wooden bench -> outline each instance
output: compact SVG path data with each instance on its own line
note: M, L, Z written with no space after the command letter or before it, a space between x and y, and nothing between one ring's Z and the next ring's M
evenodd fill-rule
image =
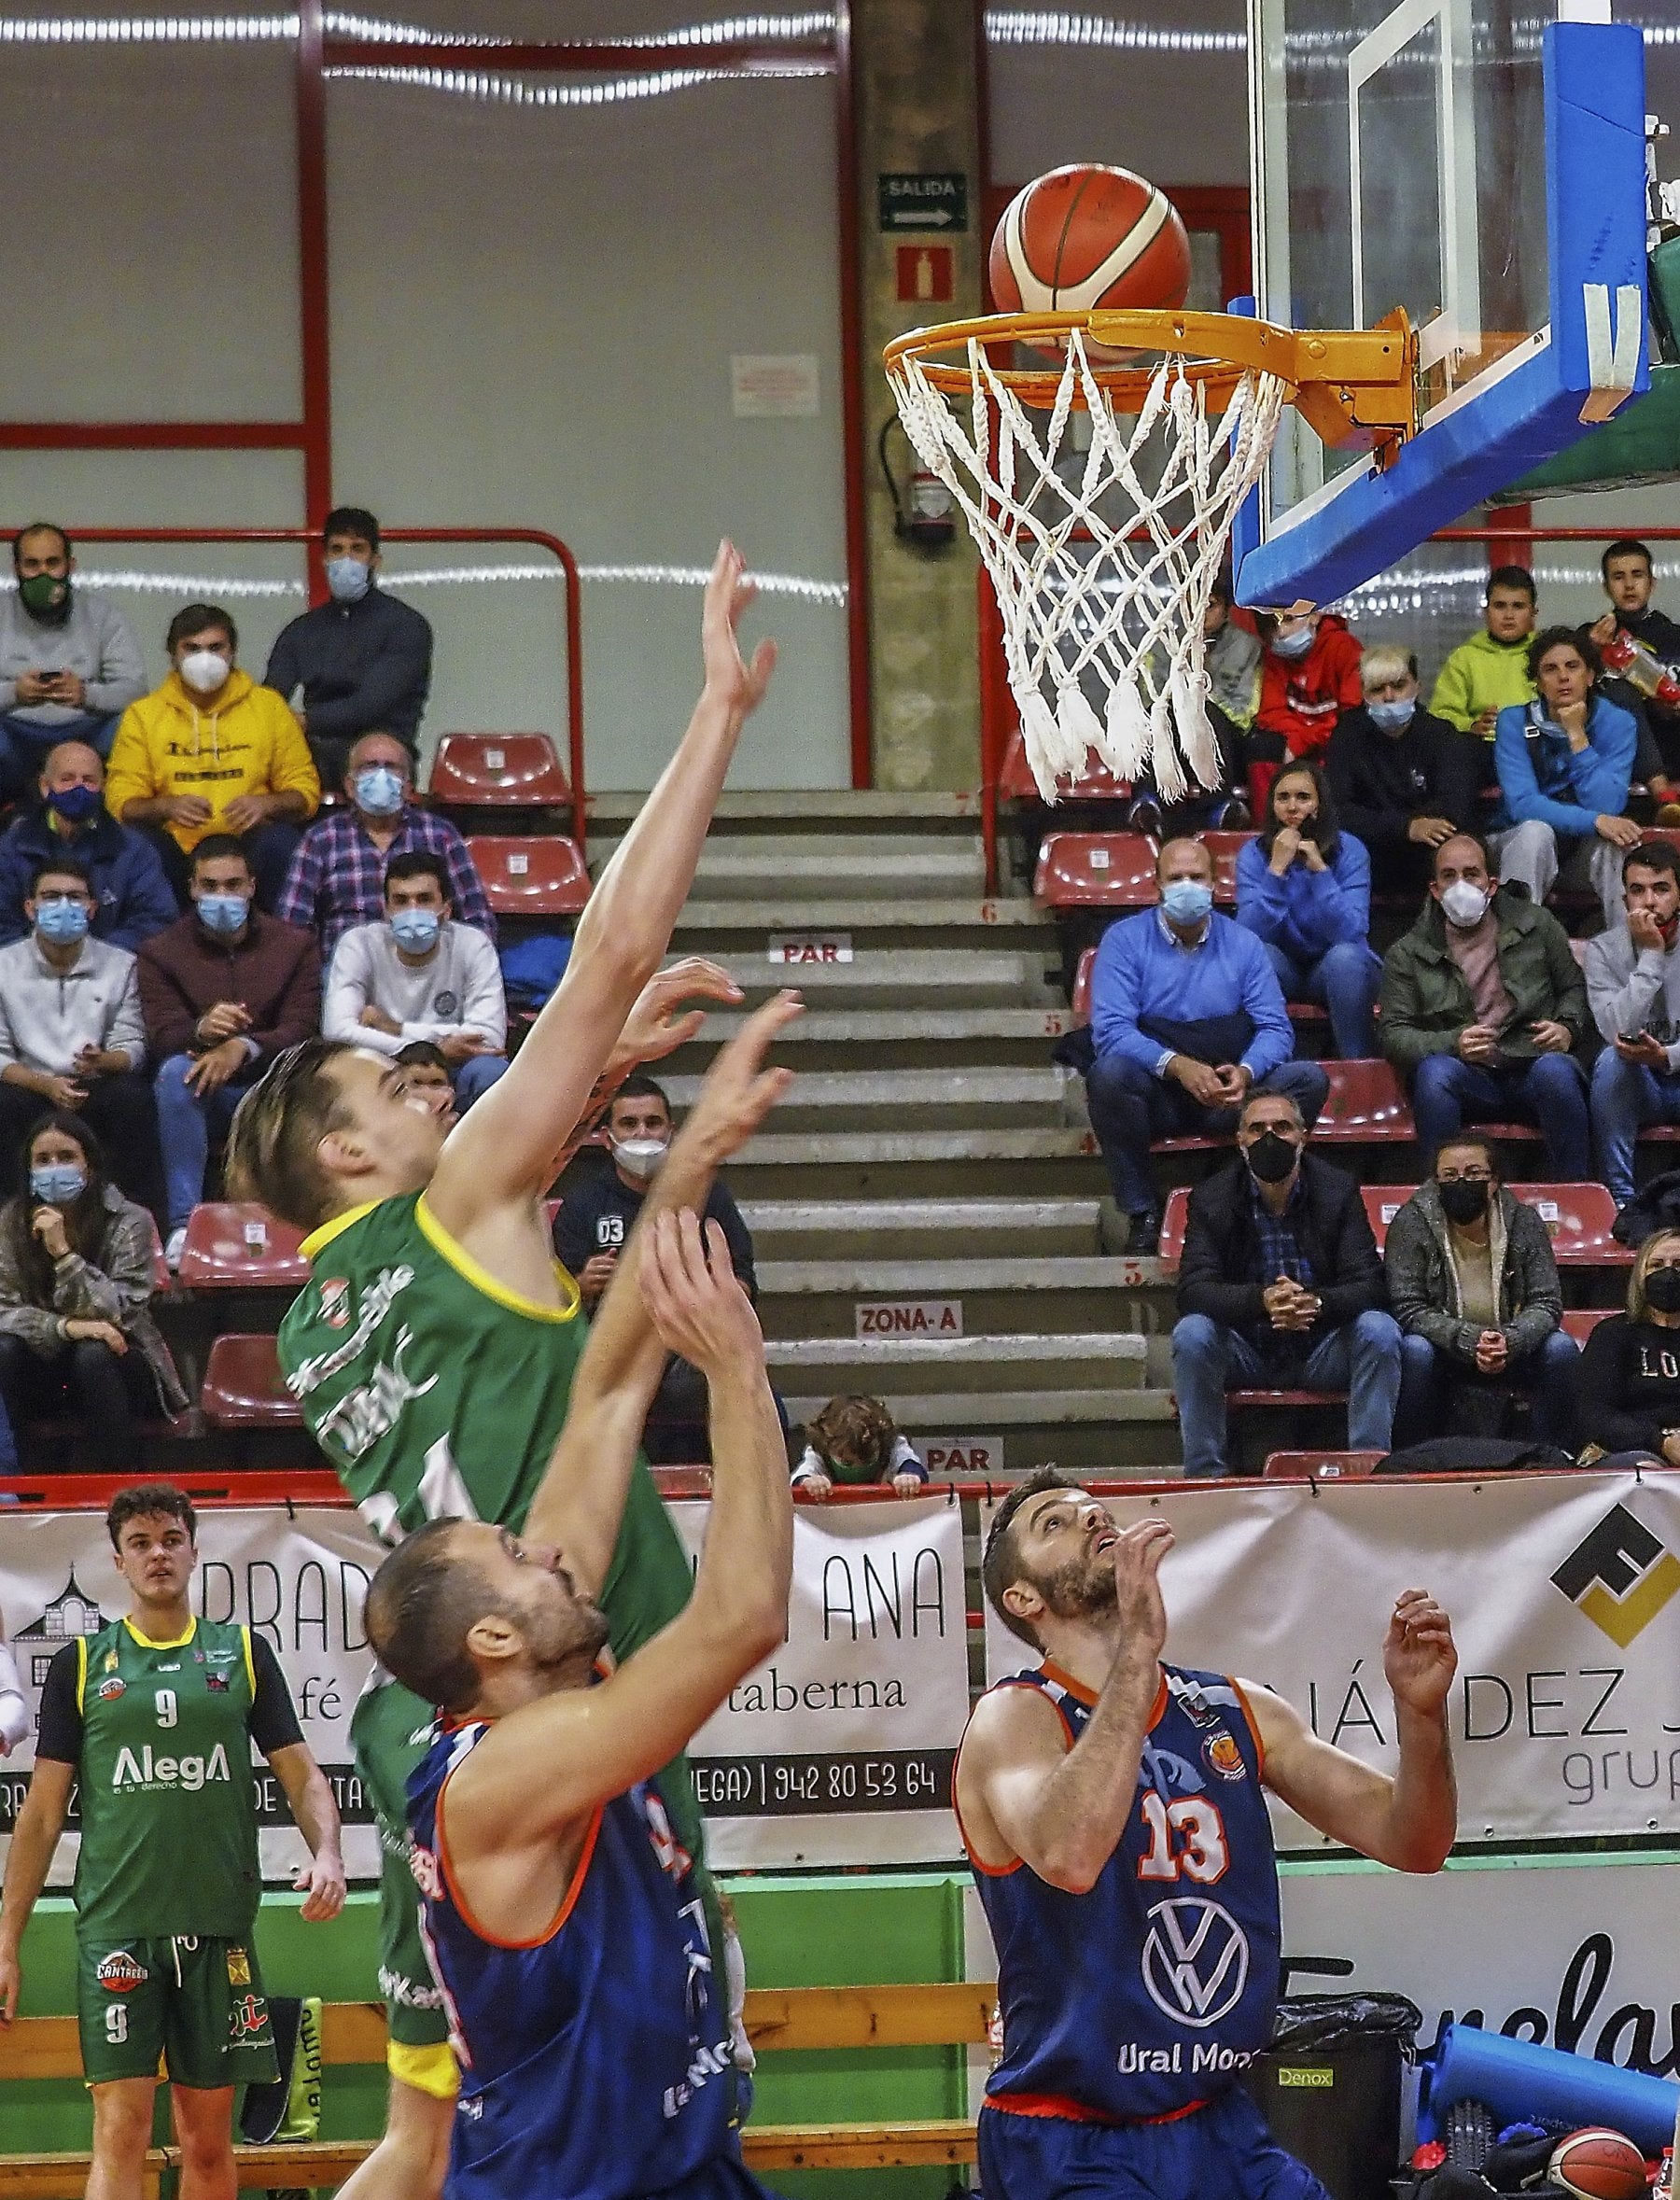
M993 1983L754 1989L746 1996L747 2032L760 2054L790 2051L854 2051L872 2048L970 2047L987 2040L996 1997ZM742 2135L744 2158L754 2171L966 2165L975 2159L974 2123L966 2117L870 2123L750 2123ZM240 2190L283 2186L334 2187L346 2180L372 2149L371 2139L340 2139L235 2148ZM82 2067L74 2017L23 2018L0 2036L0 2080L79 2080ZM7 2200L80 2200L91 2162L86 2151L0 2156L0 2193ZM382 2004L329 2002L322 2011L323 2066L384 2065L386 2035ZM178 2149L167 2146L148 2151L143 2186L145 2200L159 2200L164 2179L179 2169Z

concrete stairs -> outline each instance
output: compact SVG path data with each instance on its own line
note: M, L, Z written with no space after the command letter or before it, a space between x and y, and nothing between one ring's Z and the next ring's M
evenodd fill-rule
M883 1395L906 1431L935 1453L988 1447L993 1475L1052 1461L1085 1473L1171 1474L1179 1450L1163 1372L1171 1298L1155 1264L1111 1254L1117 1233L1078 1077L1050 1061L1050 1046L1070 1026L1056 932L1020 890L987 900L976 805L970 796L823 793L726 793L674 945L723 961L754 1005L783 984L799 988L807 1006L779 1052L800 1077L767 1130L730 1165L729 1181L753 1231L771 1368L796 1421L844 1389ZM661 1075L679 1111L691 1100L711 1055L738 1027L745 1011L717 1014ZM590 860L603 862L640 798L595 797ZM815 960L771 960L772 942L789 935Z

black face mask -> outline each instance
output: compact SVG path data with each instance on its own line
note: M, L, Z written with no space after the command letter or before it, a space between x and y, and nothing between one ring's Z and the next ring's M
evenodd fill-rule
M1281 1184L1292 1174L1299 1158L1300 1147L1270 1130L1265 1132L1248 1147L1246 1156L1248 1167L1258 1181L1265 1184Z
M1440 1182L1436 1187L1443 1211L1450 1222L1461 1226L1467 1226L1481 1218L1487 1212L1490 1189L1488 1183L1462 1180Z
M1680 1313L1680 1269L1673 1267L1659 1267L1649 1270L1645 1279L1645 1295L1647 1304L1661 1313Z

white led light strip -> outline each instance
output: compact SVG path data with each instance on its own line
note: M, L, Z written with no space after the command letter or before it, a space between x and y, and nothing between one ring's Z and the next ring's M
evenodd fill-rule
M535 82L505 75L417 66L361 64L324 71L329 78L385 82L539 110L593 108L665 96L704 84L740 81L738 71L704 67L665 70L646 76L616 78L575 77L559 80L544 77ZM753 80L819 77L830 73L824 63L790 62L763 64L752 72Z
M0 44L119 44L245 43L297 40L301 25L297 13L245 16L0 17ZM836 19L832 8L782 15L748 15L611 41L628 47L690 46L699 49L725 44L807 40L833 34ZM519 42L505 36L486 34L461 34L329 9L323 21L329 35L370 42L483 46L488 51Z
M1228 32L1173 29L1165 25L1063 10L1042 12L1019 8L987 8L984 19L987 42L998 45L1072 47L1194 55L1241 54L1247 51L1247 35L1239 29Z
M85 570L78 573L82 585L211 600L225 597L304 599L305 588L300 580L177 574L138 569ZM388 576L397 588L512 582L557 584L562 575L553 562L494 566L456 566L399 570ZM663 565L606 564L580 566L580 579L586 583L703 587L709 577L709 568ZM801 576L773 573L750 573L749 577L763 596L841 609L847 599L847 584ZM8 577L3 585L7 590L16 585Z

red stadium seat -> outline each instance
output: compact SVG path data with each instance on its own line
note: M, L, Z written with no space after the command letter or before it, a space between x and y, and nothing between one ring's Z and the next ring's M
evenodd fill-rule
M206 1203L196 1207L189 1218L178 1276L181 1286L195 1289L256 1288L298 1289L308 1280L309 1269L299 1250L303 1234L255 1204Z
M1375 1451L1286 1450L1270 1453L1264 1464L1263 1478L1270 1479L1331 1479L1369 1477L1385 1455Z
M491 908L498 916L559 917L580 914L589 899L591 884L581 852L574 840L562 836L506 836L474 835L468 839L468 850L483 882Z
M1561 1330L1583 1347L1599 1323L1622 1310L1614 1308L1564 1310L1561 1321Z
M1610 1195L1603 1184L1511 1184L1508 1187L1517 1197L1536 1207L1547 1226L1558 1265L1589 1268L1630 1265L1634 1254L1610 1235L1617 1210ZM1389 1226L1416 1186L1376 1185L1364 1187L1365 1203L1379 1249L1384 1245Z
M1071 1012L1075 1024L1088 1024L1090 1020L1091 979L1096 955L1095 946L1086 946L1080 955L1071 996Z
M1157 900L1155 843L1144 835L1130 833L1091 834L1058 832L1047 834L1042 843L1033 887L1035 900L1052 909L1083 908L1140 909L1154 905Z
M1088 755L1086 768L1075 780L1064 778L1057 782L1057 800L1085 802L1128 801L1133 793L1132 783L1116 778L1099 760ZM1008 801L1038 803L1043 801L1027 759L1023 734L1017 725L1008 746L999 779L999 793Z
M428 792L434 805L471 808L565 806L570 804L570 792L560 760L548 735L540 733L488 734L451 733L441 738L434 760Z
M1158 1244L1158 1253L1163 1277L1175 1276L1181 1261L1186 1226L1189 1193L1186 1187L1177 1186L1169 1192L1166 1202Z
M279 1369L275 1338L270 1335L224 1334L213 1339L201 1393L201 1404L208 1425L220 1430L298 1429L303 1424L297 1402L286 1389Z
M1211 854L1213 864L1213 884L1215 905L1224 908L1233 908L1236 902L1236 866L1239 854L1243 846L1256 837L1254 833L1211 832L1196 835Z
M1416 1138L1415 1127L1406 1094L1390 1062L1375 1058L1323 1062L1329 1084L1328 1098L1312 1134L1314 1144L1337 1143L1408 1142Z

